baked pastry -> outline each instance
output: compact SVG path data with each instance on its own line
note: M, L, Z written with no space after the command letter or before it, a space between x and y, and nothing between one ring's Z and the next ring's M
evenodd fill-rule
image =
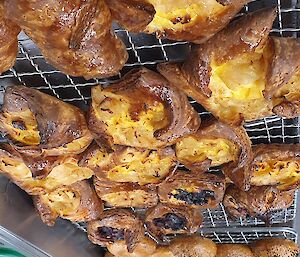
M121 26L132 32L137 32L156 33L157 37L162 38L166 38L174 40L180 40L200 42L204 41L211 37L217 32L226 26L226 25L242 8L250 0L244 0L240 1L234 0L220 0L201 1L197 0L189 1L168 0L170 1L147 0L107 0L107 3L111 10L114 18Z
M74 76L82 76L88 79L96 77L107 77L117 75L127 61L128 55L124 45L111 31L112 21L110 12L104 0L96 1L86 1L84 2L72 0L68 1L47 1L47 4L42 0L35 1L23 0L5 0L5 4L6 16L15 23L20 26L25 33L29 36L40 49L46 60L52 65L64 73Z
M174 144L178 139L184 136L197 131L200 125L200 119L198 113L193 109L184 93L174 87L160 75L144 68L141 68L130 72L121 79L121 81L104 89L99 86L92 88L92 103L89 115L89 127L97 141L106 141L110 146L116 144L151 149L155 149L160 148Z
M18 35L20 31L20 27L15 24L7 19L5 18L4 5L3 1L1 1L0 4L0 57L1 61L0 68L0 74L10 69L15 63L18 51Z
M249 246L241 244L218 244L217 247L217 253L216 257L254 257L254 256Z
M217 253L217 247L215 243L209 239L202 238L198 236L191 236L187 237L179 237L174 239L170 244L169 248L172 253L173 253L174 257L199 257L197 256L206 257L215 257Z
M296 257L299 255L300 251L299 246L294 242L290 240L278 238L270 238L268 239L260 240L256 242L251 245L251 249L255 257L275 257L273 256L280 257Z
M280 191L275 187L268 186L252 187L246 192L239 189L235 185L230 185L227 189L223 200L223 204L227 213L234 218L246 218L247 216L256 217L260 218L268 222L268 216L270 212L275 210L286 209L291 206L294 200L295 190L287 191Z
M216 208L223 198L225 191L225 180L223 175L206 173L205 174L197 173L192 173L179 170L173 175L159 185L158 190L159 199L163 203L204 209L209 208Z
M164 236L176 234L191 234L195 233L199 229L202 222L202 216L199 210L187 207L182 207L159 203L158 205L150 209L146 212L145 223L148 232L154 237L161 242L164 238Z
M53 226L57 218L60 217L75 222L85 222L95 220L99 218L103 210L103 205L101 200L99 199L94 191L86 180L84 180L75 183L69 186L60 187L48 193L41 195L33 197L34 203L43 222L49 226Z
M158 183L165 179L173 171L176 164L177 163L175 153L171 147L169 147L157 150L151 150L129 147L119 146L115 146L114 149L108 149L103 146L94 145L87 151L83 160L82 165L94 170L96 176L100 179L109 180L113 182L121 182L138 183L139 185L152 184Z
M251 164L251 169L250 173L252 173L251 184L257 186L267 185L276 186L281 190L285 190L296 189L300 186L300 145L296 144L293 145L289 144L270 144L266 145L258 145L253 147L254 158Z
M223 30L206 42L199 46L195 46L187 59L183 64L171 63L162 64L158 66L158 70L173 84L184 91L195 100L202 105L216 117L225 123L234 124L239 124L244 120L248 121L260 118L272 114L272 102L264 98L263 92L267 83L267 76L273 55L272 46L269 42L269 33L276 15L276 9L264 9L247 15L231 23Z
M156 190L156 186L153 185L141 186L135 183L120 183L109 181L111 180L100 179L95 176L94 179L94 184L97 195L104 201L106 206L112 207L125 208L133 207L134 208L147 208L152 207L157 205L158 201L158 196Z
M109 251L115 255L115 253L109 249L109 246L119 242L126 245L128 251L132 253L136 245L137 246L141 239L144 235L144 231L143 224L131 211L123 209L111 209L103 212L103 213L98 220L89 222L87 232L88 230L88 237L93 243L104 247L108 247Z
M36 159L32 158L31 160L26 157L26 162L24 162L24 157L19 154L10 144L0 144L0 173L1 173L7 176L17 185L31 195L38 195L48 193L62 186L70 186L75 183L85 179L90 179L93 175L93 171L88 168L79 166L80 156L71 156L49 157Z
M110 253L117 257L147 257L152 256L153 253L155 253L157 246L155 242L149 238L148 237L142 236L139 240L132 252L128 252L127 246L124 240L117 241L113 243L108 245L107 247ZM166 256L162 256L160 257L164 257Z
M237 185L241 188L246 189L249 187L250 181L250 176L249 169L245 169L245 166L249 163L252 158L251 142L245 130L242 126L232 126L213 119L202 121L200 129L195 133L185 137L176 143L176 155L179 161L188 168L194 171L204 171L211 167L223 165L222 169L229 178Z
M0 114L0 132L9 138L16 149L20 153L32 156L38 156L43 155L43 157L52 156L77 154L83 152L89 145L93 139L91 134L88 129L84 114L80 109L72 105L66 103L56 98L31 88L23 86L11 86L6 89L2 110Z

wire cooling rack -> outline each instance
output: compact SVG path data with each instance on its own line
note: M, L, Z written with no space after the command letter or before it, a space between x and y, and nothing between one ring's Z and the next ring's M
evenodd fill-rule
M7 86L17 84L21 84L35 88L68 102L85 109L90 99L90 91L91 87L99 84L107 85L116 81L131 69L144 66L154 70L157 63L169 61L179 61L184 59L189 51L191 45L186 42L176 42L163 39L158 39L152 35L140 35L132 34L114 25L114 29L116 33L125 42L129 55L129 60L118 76L102 80L96 79L87 80L66 75L55 69L45 61L39 50L25 34L21 34L19 38L19 52L15 66L10 70L0 75L0 102L2 104L3 94ZM245 127L253 143L253 144L266 143L300 143L300 122L299 118L291 119L286 119L274 116L247 123L246 122ZM251 2L245 6L240 15L265 7L278 6L278 16L276 20L272 31L273 35L280 36L285 36L300 37L300 0L259 0ZM231 220L226 214L221 204L217 210L208 210L204 212L204 227L216 227L237 226L256 225L263 224L263 222L254 218L249 218L245 220ZM296 214L296 204L294 203L289 209L272 213L270 223L283 223L294 219ZM211 115L192 99L189 101L202 117Z

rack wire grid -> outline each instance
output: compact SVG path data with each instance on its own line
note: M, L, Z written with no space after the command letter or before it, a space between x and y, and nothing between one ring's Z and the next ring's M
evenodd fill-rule
M130 34L129 32L114 25L115 33L125 42L129 55L129 59L123 70L117 76L110 78L101 80L96 78L90 80L66 75L60 72L47 63L34 43L23 33L20 34L19 41L19 52L16 63L12 69L0 75L0 104L2 103L4 90L8 86L14 84L21 84L38 89L46 93L57 97L64 101L86 109L90 99L90 91L91 87L99 84L103 85L107 85L116 81L131 69L143 66L154 70L157 63L169 61L179 61L184 59L187 55L190 48L190 44L186 42L178 42L162 39L158 39L153 35L142 35ZM300 143L300 118L288 119L273 116L266 118L246 123L245 127L253 143L253 144L266 143ZM239 15L243 15L248 12L267 7L274 6L278 6L278 16L276 20L272 31L273 35L280 36L300 37L300 0L260 0L253 1L246 5ZM211 227L242 226L263 224L263 222L254 218L248 218L245 220L231 220L226 214L221 204L217 210L208 210L204 212L204 227ZM296 204L294 203L289 209L281 211L275 212L271 215L270 223L284 223L294 219L296 214ZM211 115L191 98L190 102L202 118Z

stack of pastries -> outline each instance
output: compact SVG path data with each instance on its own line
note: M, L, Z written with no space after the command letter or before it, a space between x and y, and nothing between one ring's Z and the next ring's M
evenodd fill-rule
M132 70L116 83L104 88L100 86L93 87L91 104L87 113L71 105L31 88L20 86L11 86L6 89L0 119L0 132L8 141L0 144L0 171L33 197L34 203L44 223L52 227L58 217L75 222L87 222L88 238L94 243L107 248L111 253L106 256L150 256L154 257L201 256L296 256L300 250L291 242L272 239L249 246L229 245L216 246L210 240L186 236L197 232L202 222L201 210L216 208L221 202L232 218L256 217L267 220L272 211L287 208L293 203L295 190L300 187L300 145L273 144L253 146L243 126L244 122L276 114L288 117L299 116L300 41L292 38L279 38L268 36L277 13L274 9L262 10L242 17L222 29L247 1L195 1L189 8L184 8L184 1L178 1L179 10L174 22L175 11L157 1L122 0L73 2L69 1L51 1L46 6L40 1L1 1L3 26L11 26L12 40L7 37L10 50L2 53L11 61L3 70L9 68L13 62L20 27L33 39L49 62L67 74L89 78L111 76L120 70L128 57L123 45L110 31L111 22L114 18L123 26L135 32L147 32L179 40L187 39L200 44L194 46L188 59L182 63L165 63L158 66L159 73L143 68ZM188 100L189 95L215 116L203 121ZM169 237L183 235L167 246L157 246L156 243L165 243ZM146 231L156 242L144 236ZM123 13L118 9L124 7L128 10ZM209 10L203 11L204 2ZM216 167L221 171L210 171ZM12 21L7 21L7 13ZM137 14L135 21L132 14Z

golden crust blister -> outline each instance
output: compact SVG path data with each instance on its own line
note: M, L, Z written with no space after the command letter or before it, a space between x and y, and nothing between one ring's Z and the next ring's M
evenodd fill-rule
M128 59L128 54L124 45L111 31L112 21L110 11L104 0L83 2L72 0L73 1L48 2L46 6L42 0L32 2L27 0L5 0L5 8L7 17L20 26L25 33L37 44L46 60L55 67L65 73L74 76L82 76L86 78L101 77L107 77L117 75Z
M144 68L133 70L121 79L121 81L104 89L99 86L92 88L92 104L90 108L88 125L97 141L101 141L105 140L110 146L115 145L125 145L133 147L152 149L156 149L172 145L180 138L186 135L197 131L200 125L200 118L196 111L193 109L184 93L174 87L160 75Z
M226 26L229 22L242 8L249 0L236 1L238 0L224 1L213 0L205 1L194 1L172 0L165 1L151 0L114 0L107 2L115 20L123 27L133 32L137 32L156 33L157 37L167 38L174 40L181 40L197 42L202 42L210 38L217 32Z

